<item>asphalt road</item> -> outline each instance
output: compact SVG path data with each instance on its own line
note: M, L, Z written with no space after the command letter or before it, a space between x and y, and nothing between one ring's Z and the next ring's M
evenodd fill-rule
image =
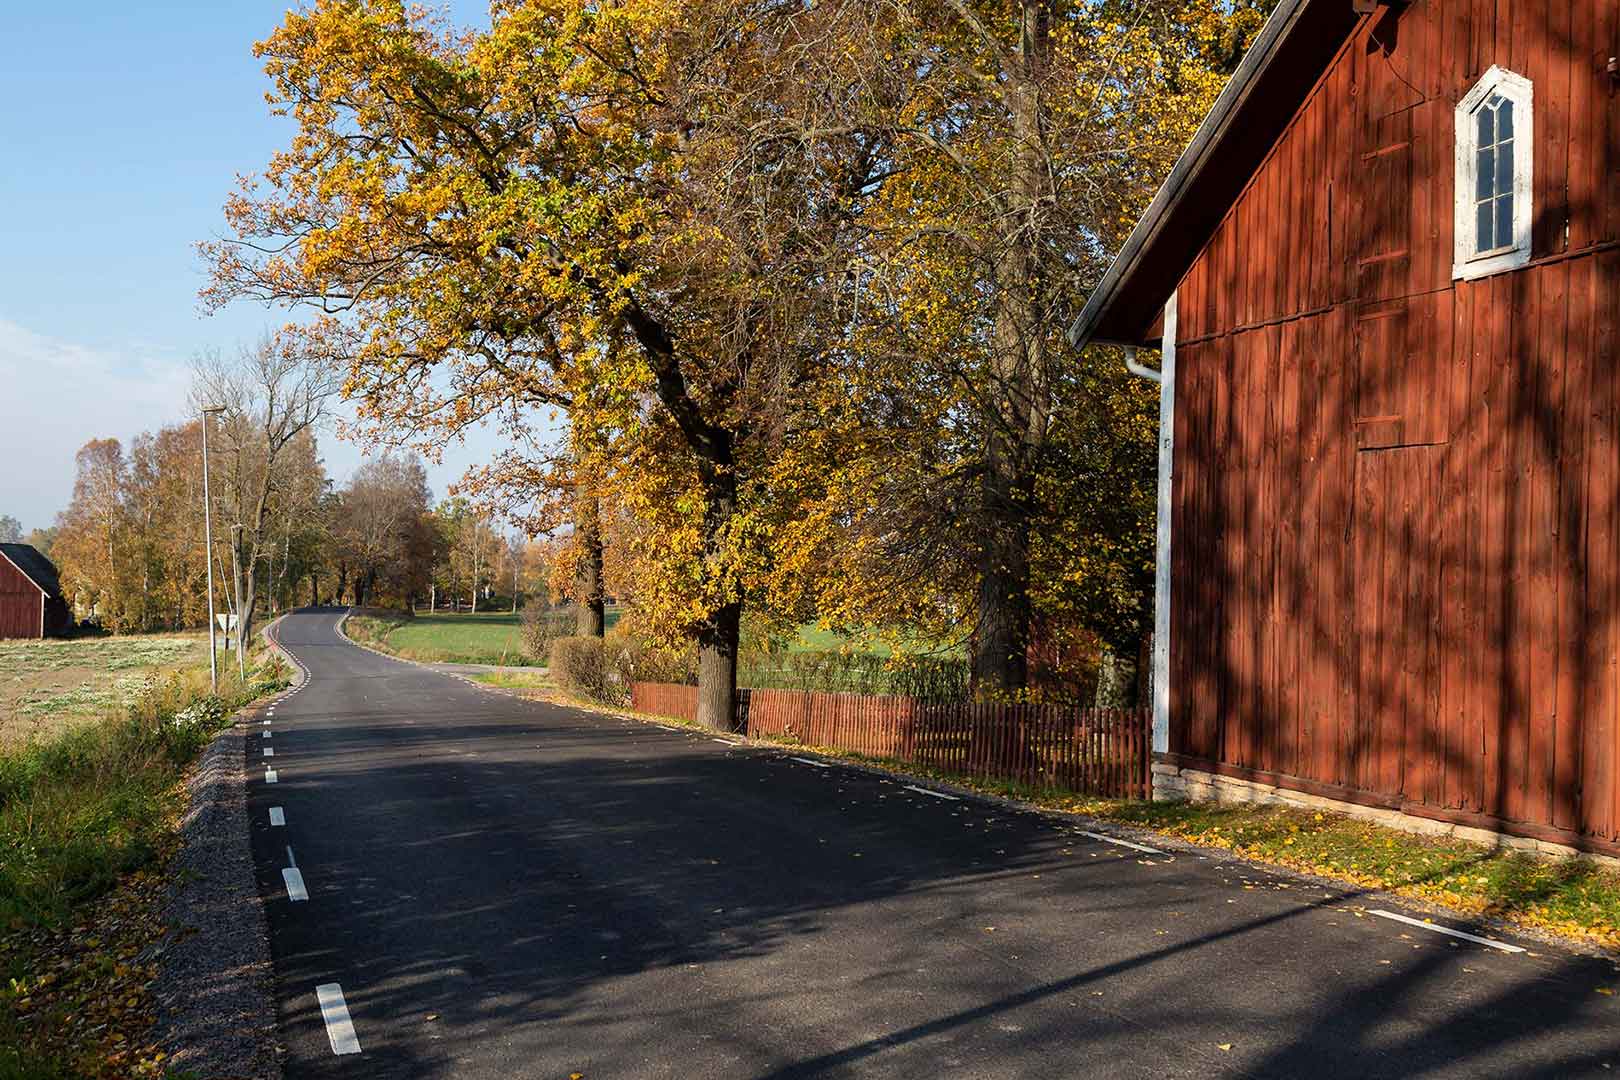
M249 754L254 859L268 912L287 1077L788 1078L812 1077L1611 1076L1620 1068L1620 994L1616 965L1524 942L1530 951L1511 955L1350 910L1367 900L1209 854L1150 855L1080 835L1073 825L984 803L936 798L860 770L804 764L777 750L733 748L697 735L491 694L452 677L360 650L336 634L337 611L306 611L282 621L278 638L311 672L306 687L282 700ZM338 985L360 1052L337 1055L316 988ZM289 856L295 861L309 899L288 899Z

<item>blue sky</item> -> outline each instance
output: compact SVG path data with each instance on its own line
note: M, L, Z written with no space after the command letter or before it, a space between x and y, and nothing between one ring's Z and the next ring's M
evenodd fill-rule
M130 437L183 418L189 357L208 347L231 350L281 322L279 313L252 306L204 316L195 297L205 277L192 245L222 232L221 205L239 173L256 171L289 136L288 122L271 117L262 97L268 85L250 49L280 21L289 5L251 0L96 2L16 5L0 38L0 313L0 514L16 515L27 528L49 524L71 495L75 449L92 437ZM492 440L475 438L430 471L436 495L469 464L488 455ZM322 440L329 472L341 481L360 460L358 450L329 436ZM449 8L458 21L483 20L481 0L459 0Z

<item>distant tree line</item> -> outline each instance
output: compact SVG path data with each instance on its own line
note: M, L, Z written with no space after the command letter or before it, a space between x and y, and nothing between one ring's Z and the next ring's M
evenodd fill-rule
M491 513L459 498L434 506L424 466L415 456L387 453L366 459L344 484L333 483L320 456L317 435L336 387L326 359L266 342L228 359L212 354L196 364L194 405L211 409L207 416L138 436L125 448L116 438L92 439L78 453L73 499L50 530L37 530L27 538L57 563L67 598L80 618L117 633L205 626L207 615L207 572L213 572L217 611L240 613L239 632L248 636L256 620L304 603L341 602L358 605L479 607L498 593L511 605L522 591L547 597L545 547L501 534ZM202 426L209 423L209 490L213 513L213 547L205 543ZM21 531L10 518L0 521L7 537Z

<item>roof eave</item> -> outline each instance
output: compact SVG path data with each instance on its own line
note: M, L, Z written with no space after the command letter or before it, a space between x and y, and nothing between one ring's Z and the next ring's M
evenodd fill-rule
M21 566L0 548L0 558L4 558L6 562L14 568L22 577L39 590L44 598L48 600L52 597L52 593Z
M1098 328L1120 289L1160 234L1191 184L1203 171L1254 88L1279 53L1311 0L1281 0L1193 137L1068 332L1071 344L1078 349L1095 341ZM1114 343L1140 345L1145 341L1118 341Z

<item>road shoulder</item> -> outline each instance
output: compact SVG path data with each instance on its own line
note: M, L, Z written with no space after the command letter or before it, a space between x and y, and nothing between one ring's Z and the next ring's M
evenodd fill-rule
M246 759L249 722L263 707L262 703L239 712L233 724L209 744L187 785L189 805L180 827L181 846L171 866L169 898L164 915L174 934L160 961L153 990L159 1013L158 1040L170 1053L170 1065L182 1073L259 1080L279 1080L281 1075L267 918L256 881L249 837L246 782ZM264 639L299 671L297 687L308 674L274 638L274 622L265 628Z

